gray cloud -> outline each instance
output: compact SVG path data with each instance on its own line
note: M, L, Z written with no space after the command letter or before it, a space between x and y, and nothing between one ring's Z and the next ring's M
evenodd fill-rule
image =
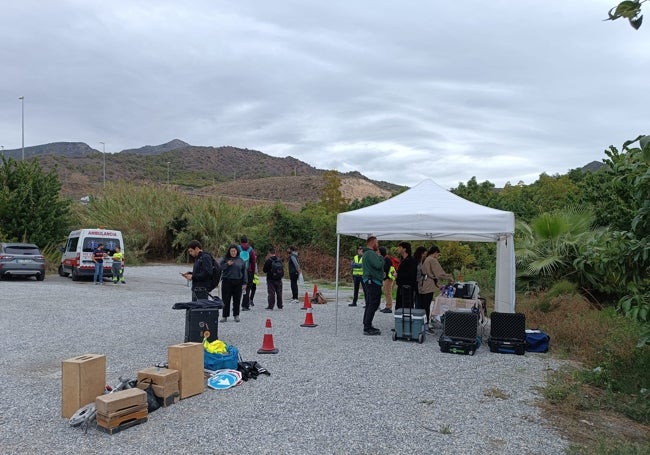
M534 181L542 172L559 173L604 158L603 149L649 131L646 112L650 96L646 80L649 69L647 28L634 31L624 22L602 22L613 1L577 1L517 2L498 0L489 2L289 1L272 2L240 1L70 1L46 2L27 0L4 3L0 26L0 60L4 62L0 89L0 144L8 149L21 147L20 96L25 96L25 145L62 141L83 141L98 149L101 140L111 152L179 139L197 145L250 147L277 156L291 155L317 167L360 172L373 178L411 186L428 176L446 188L475 177L498 184Z

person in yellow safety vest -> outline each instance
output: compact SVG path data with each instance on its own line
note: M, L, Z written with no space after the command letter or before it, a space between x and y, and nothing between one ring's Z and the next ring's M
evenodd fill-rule
M124 274L124 254L119 246L116 246L114 252L112 256L113 263L112 264L112 280L115 285L118 281L125 285Z
M352 303L348 305L351 307L356 307L358 299L359 290L360 286L364 292L364 299L365 297L365 288L362 277L363 273L362 263L363 247L359 246L357 250L357 254L353 258L351 262L351 267L354 286L353 299Z
M392 263L390 257L388 256L386 247L380 246L379 249L380 254L384 257L384 272L385 274L383 282L383 291L385 298L385 307L379 311L383 313L392 313L392 308L393 304L392 299L392 290L394 282L396 278L396 270Z

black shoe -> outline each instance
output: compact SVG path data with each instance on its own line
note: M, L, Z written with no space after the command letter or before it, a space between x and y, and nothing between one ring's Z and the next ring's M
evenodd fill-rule
M278 306L277 308L281 310L282 308L283 310L283 306Z
M350 307L355 307L358 305L356 303L352 303L352 304L347 305Z
M381 335L381 331L379 329L373 328L368 329L364 330L364 335L374 336Z
M248 307L243 307L242 306L241 311L250 311L250 308Z
M251 299L249 303L249 305L252 306L250 307L255 306L253 301Z
M273 310L273 308L271 307L267 307L264 309L269 310Z
M380 310L380 312L385 313L392 313L392 310L387 308L383 308L385 309Z

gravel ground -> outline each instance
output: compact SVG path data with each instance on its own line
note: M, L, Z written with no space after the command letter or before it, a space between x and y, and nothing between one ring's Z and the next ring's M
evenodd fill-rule
M127 267L127 284L98 286L52 275L44 281L0 281L1 328L0 343L0 453L82 453L305 454L309 453L356 454L446 453L563 454L568 444L541 416L535 402L542 399L538 391L548 371L559 368L560 363L545 354L508 355L492 354L484 344L473 357L440 353L435 336L428 335L424 343L391 340L392 315L377 313L375 320L383 335L374 338L362 335L362 307L348 308L350 288L340 289L338 307L334 302L334 290L320 289L331 302L313 308L315 328L302 328L306 313L298 305L286 302L283 310L265 311L266 287L262 280L252 311L241 313L241 322L219 324L219 338L238 347L244 360L257 360L272 373L224 391L210 390L150 414L148 421L110 436L93 428L85 434L61 417L61 360L94 352L107 355L107 383L116 384L118 376L135 377L138 370L166 359L167 347L184 340L184 311L170 309L174 302L189 302L189 291L179 273L188 266L162 266ZM276 355L259 355L267 317L272 319ZM285 298L290 287L285 281Z

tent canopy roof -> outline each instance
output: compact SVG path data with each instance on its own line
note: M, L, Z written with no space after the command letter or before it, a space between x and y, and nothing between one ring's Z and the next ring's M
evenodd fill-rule
M426 179L410 189L392 198L377 204L353 211L337 214L337 234L366 238L371 235L387 240L416 240L420 239L462 241L480 241L484 242L495 241L514 233L514 213L493 209L466 200L444 189L430 179Z

